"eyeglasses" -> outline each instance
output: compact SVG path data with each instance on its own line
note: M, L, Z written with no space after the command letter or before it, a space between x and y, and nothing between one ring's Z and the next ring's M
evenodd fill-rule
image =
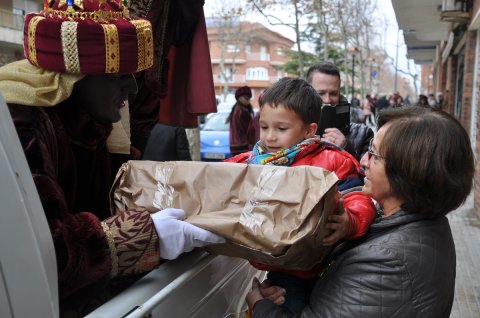
M382 159L386 160L386 158L374 152L372 148L373 142L373 137L370 141L368 150L367 151L368 160L370 160L372 156L373 158L374 156L374 160L377 160Z

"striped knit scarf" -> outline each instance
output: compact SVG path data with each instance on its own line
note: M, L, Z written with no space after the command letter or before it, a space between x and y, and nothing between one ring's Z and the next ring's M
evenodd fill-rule
M319 136L315 136L311 138L306 139L299 143L293 146L288 149L281 150L274 153L268 153L268 149L262 141L260 140L256 143L250 155L247 159L247 164L275 165L284 166L290 166L294 161L304 157L315 150L319 147L321 142Z

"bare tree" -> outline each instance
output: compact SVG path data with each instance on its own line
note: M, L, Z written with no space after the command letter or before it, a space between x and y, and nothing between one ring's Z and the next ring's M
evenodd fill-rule
M331 43L335 42L342 47L346 52L350 47L354 47L358 49L358 54L355 58L359 75L360 79L359 87L362 95L366 94L365 93L367 69L369 65L365 62L372 56L372 50L373 36L375 36L374 27L376 4L376 0L324 0L324 6L330 15L330 34L329 39ZM347 83L353 80L347 72ZM346 91L347 95L349 90L347 84ZM352 69L353 65L349 68Z
M383 56L387 56L385 49L381 49L381 37L383 33L378 31L387 22L381 23L382 14L378 12L377 5L378 0L247 0L249 7L263 15L272 26L286 26L294 31L296 40L296 56L298 68L298 74L303 77L309 62L305 60L305 50L315 54L325 60L331 59L338 63L344 74L344 92L349 95L352 81L352 57L347 54L349 48L354 47L358 48L358 53L355 57L355 90L360 92L363 97L368 91L372 91L372 78L373 64L376 68L376 76L388 73L379 71L384 62ZM228 69L232 65L227 63L227 76L235 70L235 65ZM409 67L409 71L400 71L412 77L416 76L416 72L411 72ZM305 49L309 43L312 49ZM416 80L412 81L416 86ZM230 17L234 15L227 13Z
M298 54L299 70L300 77L304 77L305 67L303 50L302 49L302 33L305 27L301 22L302 17L311 13L312 7L314 0L248 0L256 10L267 19L268 23L273 26L278 25L286 26L292 29L295 33L295 37ZM293 9L293 22L286 21L282 17L269 13L268 10L273 8L282 8L288 10Z
M242 18L247 13L241 6L230 1L222 0L215 3L212 7L213 9L212 16L209 20L210 28L216 30L214 37L219 47L220 54L219 67L219 71L223 87L223 99L225 99L229 91L229 83L232 82L237 69L237 59L241 53L245 51L245 47L250 41L250 36L247 30L243 29Z

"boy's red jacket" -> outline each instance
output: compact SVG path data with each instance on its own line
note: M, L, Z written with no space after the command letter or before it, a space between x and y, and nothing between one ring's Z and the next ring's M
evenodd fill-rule
M322 144L316 150L302 158L293 162L292 166L302 166L306 165L320 167L335 173L339 179L339 189L343 190L347 190L350 185L355 186L359 185L360 177L363 175L360 170L359 164L354 157L347 152L329 144ZM343 196L345 210L349 217L350 228L345 239L354 239L364 235L375 218L376 212L373 202L371 198L359 191L349 193ZM293 275L305 278L313 278L319 274L321 269L318 265L307 271L291 271L255 262L250 262L253 266L259 269L267 271L280 271L289 273ZM226 162L241 163L247 163L247 159L251 152L246 152L225 160Z

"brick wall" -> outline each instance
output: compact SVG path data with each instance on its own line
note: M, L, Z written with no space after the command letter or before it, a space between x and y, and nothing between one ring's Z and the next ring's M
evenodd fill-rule
M474 124L476 131L475 147L476 169L476 175L474 183L474 207L476 212L480 217L480 159L480 123L478 119L480 118L480 70L478 70L480 63L480 56L477 56L478 65L472 64L472 70L477 67L477 80L476 87L471 87L471 92L477 96L476 101L476 121ZM475 54L479 54L480 48L477 47L480 43L472 42L470 51L466 58L472 59L473 63L475 62ZM471 32L474 38L478 39L477 33L480 32L478 30L475 32ZM472 79L472 85L475 83ZM470 98L473 99L473 94Z
M462 110L460 119L462 124L468 132L470 132L472 113L472 102L473 86L476 46L476 32L468 32L465 47L464 75L463 82Z

